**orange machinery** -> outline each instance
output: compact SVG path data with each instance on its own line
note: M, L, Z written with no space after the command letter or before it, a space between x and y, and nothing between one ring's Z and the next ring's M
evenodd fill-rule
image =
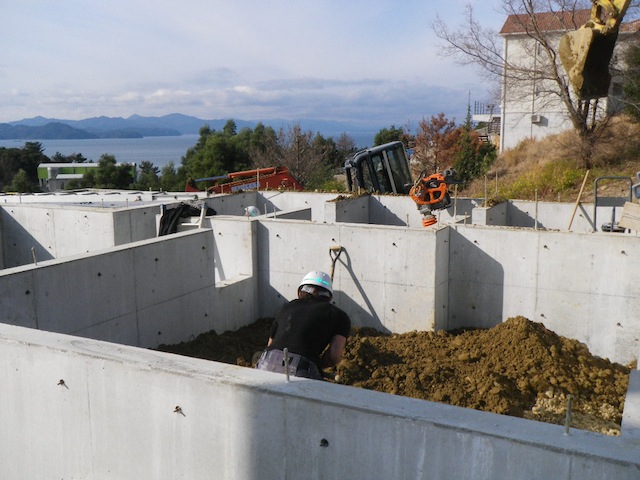
M454 179L456 172L452 169L448 169L441 173L436 173L428 175L423 171L414 183L413 187L409 190L409 195L416 204L420 212L423 215L422 226L427 227L436 223L436 217L431 213L435 210L447 208L451 205L451 200L449 192L449 185L462 183Z
M196 192L203 191L197 186L197 182L208 181L215 181L215 184L207 188L207 192L211 194L224 193L230 193L238 191L257 189L274 189L303 190L302 185L291 175L286 167L279 166L235 172L220 176L195 179L189 179L185 187L185 192Z

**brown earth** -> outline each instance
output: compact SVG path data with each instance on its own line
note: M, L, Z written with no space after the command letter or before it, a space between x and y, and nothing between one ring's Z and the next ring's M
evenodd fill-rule
M540 323L532 322L522 317L514 317L493 328L448 332L413 332L402 334L384 334L368 328L354 328L348 341L344 360L336 367L326 371L328 381L399 395L557 424L564 424L569 395L572 399L572 427L613 435L619 434L631 366L625 366L591 355L586 346L580 342L562 337L547 329ZM161 345L159 350L248 367L252 366L256 353L264 348L272 319L265 318L239 330L218 335L213 330L190 341L174 345Z

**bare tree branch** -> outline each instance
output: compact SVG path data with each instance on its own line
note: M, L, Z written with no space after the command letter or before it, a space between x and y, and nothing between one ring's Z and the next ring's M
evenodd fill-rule
M435 33L444 43L443 49L444 53L455 58L458 63L465 65L474 65L489 77L501 81L504 94L509 101L524 101L532 97L538 106L547 107L560 104L564 106L566 115L584 145L583 152L585 166L590 162L589 152L610 117L611 109L604 108L599 100L583 100L577 97L572 90L558 54L559 39L562 32L579 29L592 5L589 0L502 0L501 9L506 15L504 33L518 40L518 47L522 50L520 55L509 55L505 53L500 34L489 28L483 27L474 15L471 5L466 6L464 20L460 27L452 29L438 16L432 26Z

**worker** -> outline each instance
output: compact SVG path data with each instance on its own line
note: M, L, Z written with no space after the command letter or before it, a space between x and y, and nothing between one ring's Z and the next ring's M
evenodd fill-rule
M331 277L325 272L313 271L305 275L300 284L297 292L298 298L287 303L278 311L272 324L266 350L262 354L256 366L258 369L281 373L285 373L285 347L287 350L289 373L295 376L322 380L322 369L337 365L342 358L351 326L350 318L344 311L331 303L333 294Z

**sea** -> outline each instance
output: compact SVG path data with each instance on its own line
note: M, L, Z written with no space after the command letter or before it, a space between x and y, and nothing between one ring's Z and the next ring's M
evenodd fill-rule
M64 155L81 154L89 161L97 163L103 154L113 155L118 163L135 163L139 165L142 161L148 161L160 169L172 161L176 168L180 166L182 158L187 152L189 148L196 145L199 138L198 134L191 135L131 138L59 140L0 140L0 147L11 148L22 148L26 142L38 142L43 146L45 155L51 158L58 152ZM358 147L363 148L373 145L374 133L352 135Z
M26 142L38 142L43 146L45 155L51 158L58 152L64 155L81 154L89 161L97 163L103 154L113 155L118 163L135 163L139 165L142 161L149 161L157 167L161 168L172 161L177 168L181 163L182 157L186 155L188 149L197 143L200 135L193 135L129 138L61 140L0 140L0 147L13 148L22 148Z

